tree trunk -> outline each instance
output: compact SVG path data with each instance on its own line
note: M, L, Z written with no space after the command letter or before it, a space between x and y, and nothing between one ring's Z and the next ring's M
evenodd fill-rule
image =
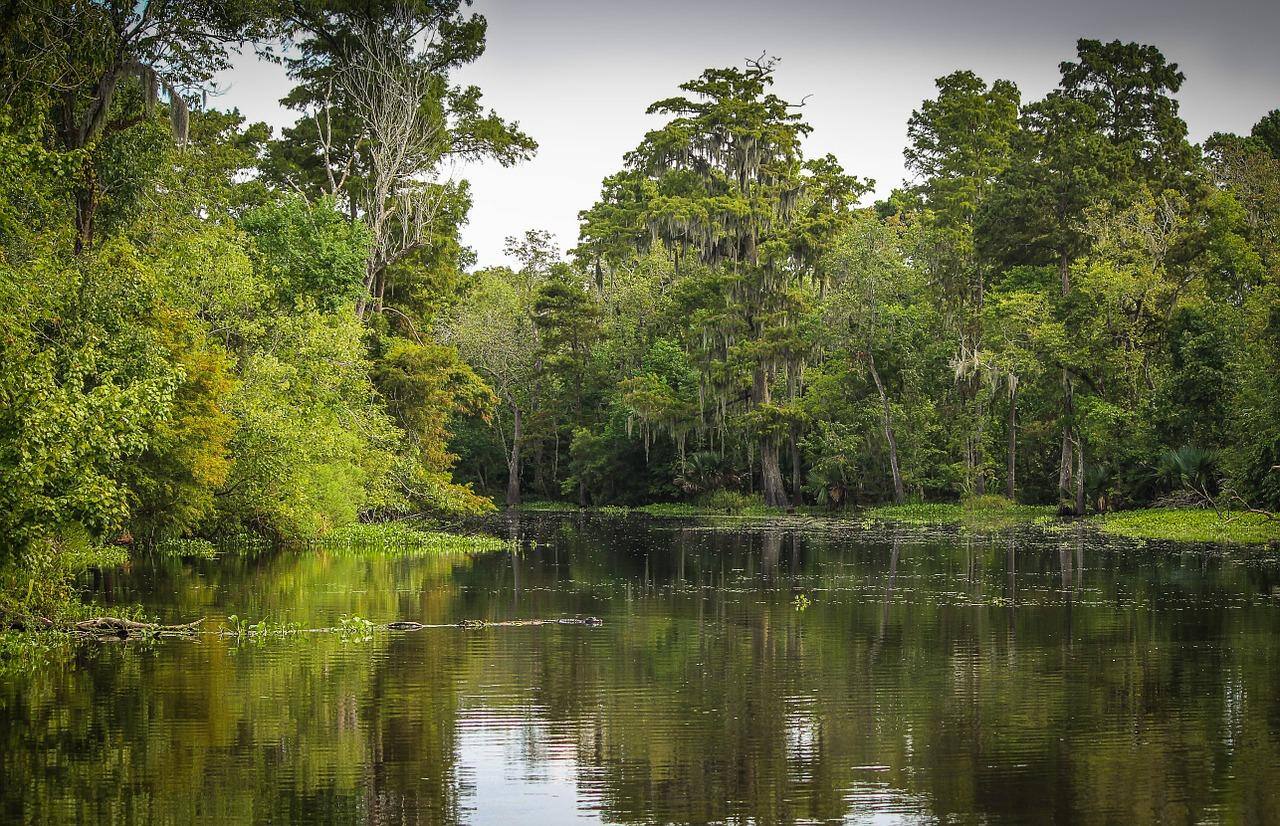
M802 466L800 450L798 444L797 427L793 425L791 431L789 443L792 468L792 481L793 505L800 508L804 503L802 485Z
M1067 515L1074 512L1072 489L1073 463L1073 393L1068 372L1064 367L1062 374L1062 382L1064 398L1064 416L1058 485L1059 511L1060 515Z
M975 482L975 492L979 497L986 494L985 430L987 413L984 405L980 400L975 400L976 413L977 415L973 446Z
M895 432L892 423L891 409L887 395L875 364L873 355L867 351L867 363L881 401L883 431L888 445L891 471L894 490L894 502L899 505L905 500L905 493L899 463Z
M508 470L509 474L507 487L506 502L508 507L519 505L521 500L520 491L520 459L522 432L521 412L518 407L513 407L514 416L511 451L508 461Z
M1061 380L1063 391L1063 427L1058 486L1059 514L1066 515L1076 512L1072 488L1072 476L1074 431L1073 390L1068 369L1063 367ZM1068 252L1063 250L1059 252L1059 272L1062 296L1067 296L1071 290Z
M1085 489L1085 460L1083 443L1079 433L1079 427L1073 428L1075 435L1076 470L1075 483L1075 513L1078 517L1086 514Z
M92 246L93 238L94 220L98 204L96 177L90 163L86 161L83 180L75 195L75 227L74 254L80 255Z
M1016 500L1016 478L1017 418L1016 414L1018 382L1016 376L1010 376L1008 427L1008 448L1006 490L1007 496L1011 501Z
M785 508L789 506L782 475L779 456L779 446L776 439L769 435L762 435L759 444L761 455L761 488L766 506ZM753 380L752 397L755 404L768 404L770 400L768 378L763 364L757 364L754 371Z
M766 437L761 443L761 485L765 503L767 506L784 508L788 506L788 499L783 482L779 457L779 447L775 440Z
M533 449L533 465L534 471L533 488L542 498L550 498L544 463L544 455L545 451L543 439L538 439Z

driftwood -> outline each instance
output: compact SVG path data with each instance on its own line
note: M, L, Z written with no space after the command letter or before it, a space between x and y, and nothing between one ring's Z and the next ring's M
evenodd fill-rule
M203 617L187 624L171 625L138 622L122 618L102 616L81 621L74 624L70 630L81 633L99 636L113 636L120 637L158 635L193 635L199 633Z
M455 627L467 629L476 629L488 627L514 627L552 625L581 625L592 627L603 625L603 621L595 616L568 618L512 620L489 622L477 619L464 619L454 624L442 625L426 625L414 622L404 621L389 622L385 627L389 630L412 631L433 628Z
M201 627L204 617L187 624L168 625L135 621L119 617L101 616L80 621L68 626L58 626L44 618L25 624L13 623L14 630L61 630L85 637L105 640L156 637L195 637L199 635L240 636L225 629L206 630ZM465 619L449 624L425 624L413 621L398 620L370 628L380 628L391 631L414 631L443 628L479 629L490 627L514 627L556 625L577 625L595 628L604 624L598 616L564 618L509 620L489 622L478 619ZM303 629L295 627L280 633L284 634L340 632L340 628L317 628ZM251 629L245 636L257 636Z

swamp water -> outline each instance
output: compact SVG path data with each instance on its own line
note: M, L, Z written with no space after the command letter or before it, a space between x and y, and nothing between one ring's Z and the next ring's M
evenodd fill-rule
M494 527L519 536L518 551L469 556L318 550L226 552L214 560L143 560L85 581L89 598L105 605L140 603L165 623L203 617L215 627L227 616L336 627L344 615L430 623L594 616L604 623L306 634L241 642L221 637L64 645L0 674L0 821L8 823L583 823L1280 822L1280 564L1273 553L1106 541L1085 526L1025 527L987 535L953 529L526 514Z

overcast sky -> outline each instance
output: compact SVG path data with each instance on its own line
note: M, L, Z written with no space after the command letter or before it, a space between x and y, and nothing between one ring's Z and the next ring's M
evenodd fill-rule
M656 122L643 115L646 107L707 67L736 65L765 51L781 59L775 91L793 101L811 95L803 112L815 129L805 148L808 155L834 153L850 173L875 178L880 196L903 180L902 154L908 117L922 100L933 95L933 79L963 67L990 81L1001 77L1016 81L1026 102L1040 97L1057 83L1059 61L1072 58L1077 37L1132 40L1156 45L1188 75L1178 100L1195 142L1215 131L1244 132L1267 111L1280 106L1280 3L1275 0L978 0L855 0L789 0L783 3L760 0L475 0L473 8L489 21L487 53L456 79L481 86L487 103L533 136L541 144L535 160L506 169L485 165L453 172L472 181L474 204L463 239L478 252L480 265L502 263L503 238L534 228L551 230L565 249L577 240L577 212L595 202L602 178L620 168L622 158ZM293 119L277 102L290 87L280 68L245 57L219 82L226 92L210 104L238 108L249 118L280 126Z

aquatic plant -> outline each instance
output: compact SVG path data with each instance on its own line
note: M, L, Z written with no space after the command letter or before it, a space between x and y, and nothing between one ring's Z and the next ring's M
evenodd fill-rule
M1262 514L1234 511L1227 516L1205 508L1184 509L1156 508L1106 514L1094 520L1103 533L1138 539L1235 544L1257 544L1280 543L1280 521L1269 518Z
M416 524L404 522L360 523L336 529L322 537L304 543L310 547L352 552L437 553L475 553L502 550L507 547L506 541L487 534L459 534L430 529Z
M345 615L340 616L338 630L344 642L366 642L371 640L375 626L373 622L357 615Z

